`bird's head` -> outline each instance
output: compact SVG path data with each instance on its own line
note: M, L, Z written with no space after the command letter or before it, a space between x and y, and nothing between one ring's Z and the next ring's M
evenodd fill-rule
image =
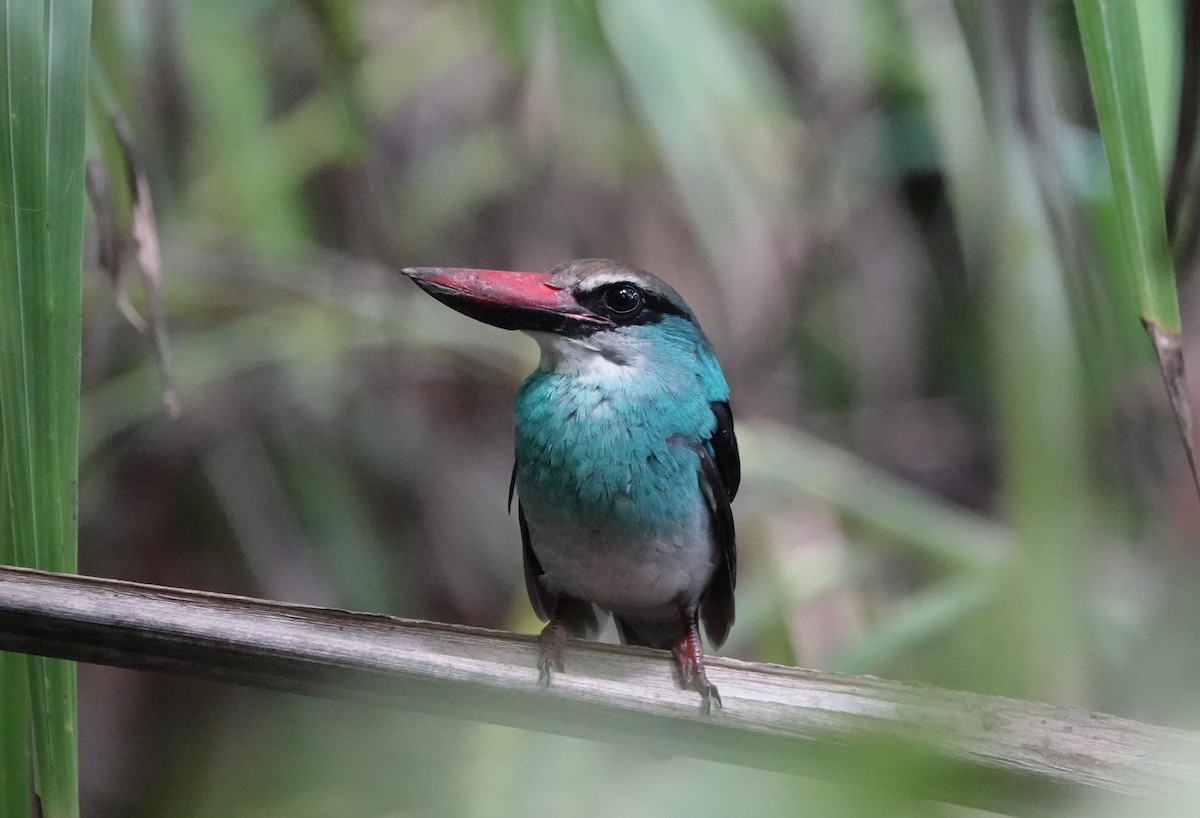
M619 262L602 259L580 259L564 263L546 273L533 273L457 268L410 268L403 271L433 297L469 317L504 329L526 331L537 340L542 350L542 369L573 374L600 374L616 367L638 367L649 361L659 364L670 361L681 363L709 352L708 342L685 301L669 286L652 274Z

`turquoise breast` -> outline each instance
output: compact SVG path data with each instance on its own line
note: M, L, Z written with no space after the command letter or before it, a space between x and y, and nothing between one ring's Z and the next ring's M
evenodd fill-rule
M698 513L704 502L699 487L697 446L705 446L716 425L709 401L726 399L728 389L705 340L689 326L674 339L668 332L654 347L662 354L651 366L621 368L621 375L585 376L537 370L525 380L515 400L517 488L529 518L552 519L636 530L672 527Z

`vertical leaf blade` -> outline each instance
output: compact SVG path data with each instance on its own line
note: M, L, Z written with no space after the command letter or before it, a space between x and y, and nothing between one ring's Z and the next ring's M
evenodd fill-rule
M4 66L4 81L0 83L0 289L0 423L8 516L6 555L20 564L60 571L76 570L76 474L77 468L84 123L91 3L87 0L1 1L0 6L0 61ZM43 814L51 818L78 815L74 665L60 661L30 658L27 684L35 777ZM18 664L5 660L5 698L26 699L11 672ZM20 734L9 721L16 717L16 706L5 712L5 758L15 757L12 737Z
M1164 382L1183 441L1189 466L1198 491L1200 487L1192 433L1193 423L1181 341L1181 323L1172 258L1168 243L1162 184L1155 149L1136 4L1121 0L1074 0L1091 88L1114 187L1114 197L1128 264L1127 273L1138 295L1142 320L1155 350Z
M1121 227L1126 240L1130 274L1136 283L1144 319L1169 332L1180 332L1180 318L1172 263L1168 248L1162 189L1151 124L1149 101L1145 82L1136 5L1122 0L1076 0L1075 6L1100 128L1108 159Z
M31 790L29 747L29 730L28 657L23 654L0 652L0 815L24 816L32 813L29 797ZM15 562L8 504L8 482L2 446L0 444L0 564Z

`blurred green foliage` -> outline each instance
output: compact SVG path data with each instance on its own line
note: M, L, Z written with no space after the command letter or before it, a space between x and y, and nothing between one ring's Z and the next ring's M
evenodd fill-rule
M146 341L120 319L103 276L89 275L85 293L80 567L101 575L531 631L537 628L521 587L516 524L505 512L513 389L536 362L533 343L453 315L393 274L402 265L451 265L540 270L581 255L621 258L670 279L699 313L729 374L744 452L745 486L736 505L742 573L730 655L880 675L1090 707L1183 727L1200 722L1198 508L1122 266L1109 180L1070 3L951 4L935 0L562 0L113 1L96 7L92 65L132 127L158 203L175 378L185 412L173 422L159 409L159 378ZM920 773L871 756L839 786L452 720L368 710L98 668L80 672L84 812L94 816L683 815L951 815L966 811L918 801L905 789ZM1160 144L1169 143L1181 35L1176 3L1158 0L1142 32Z

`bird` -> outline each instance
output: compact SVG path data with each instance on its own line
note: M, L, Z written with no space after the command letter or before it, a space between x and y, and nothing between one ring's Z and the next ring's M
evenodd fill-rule
M617 261L587 258L568 261L544 273L415 266L402 271L427 293L462 314L498 328L526 332L541 348L538 366L519 387L514 402L515 459L508 492L509 511L516 492L526 588L533 609L545 625L540 635L539 684L550 685L555 672L565 672L564 647L568 637L593 638L601 628L599 615L611 615L622 643L670 650L674 655L680 688L699 692L703 714L722 706L719 690L707 679L700 625L715 648L725 641L735 618L736 552L732 502L739 486L741 469L727 382L709 341L692 311L675 290L651 273Z

